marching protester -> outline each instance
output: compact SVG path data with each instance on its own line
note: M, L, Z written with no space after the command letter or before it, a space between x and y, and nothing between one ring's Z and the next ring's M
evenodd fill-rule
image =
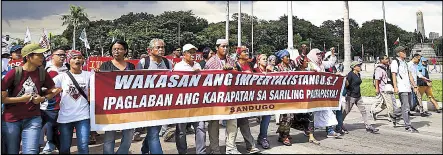
M354 104L357 106L362 116L362 118L366 127L366 131L373 133L375 133L379 131L379 129L374 128L369 122L367 118L367 114L363 102L361 95L360 86L362 82L360 73L361 71L361 65L362 63L358 61L353 61L351 64L352 71L351 71L347 74L346 81L346 88L345 86L347 92L346 99L346 104L345 108L343 112L343 121L350 112Z
M399 46L394 49L394 50L398 57L393 60L390 66L392 74L393 84L394 88L394 92L397 93L401 103L402 114L405 125L405 130L409 132L416 133L418 133L418 130L414 128L411 124L409 113L410 111L411 94L411 88L416 89L417 89L417 87L414 83L413 79L410 73L409 72L407 64L405 61L406 57L406 50L403 46Z
M62 90L54 87L55 85L49 74L45 72L43 68L39 67L43 64L44 58L43 53L49 50L42 48L37 44L29 44L22 48L22 53L24 65L15 68L8 72L2 80L2 101L5 105L4 113L2 119L2 136L6 142L6 150L8 154L18 154L20 150L20 144L22 141L21 149L23 154L37 154L39 151L39 139L42 125L42 121L40 114L39 104L52 98ZM44 93L42 87L47 88Z
M389 64L390 60L388 56L384 55L378 57L380 62L381 63L376 66L374 75L375 85L374 83L376 94L380 97L379 101L372 104L370 113L372 113L372 116L375 121L377 118L377 114L379 113L386 108L388 116L388 120L394 123L395 124L397 120L395 118L399 117L393 114L395 109L396 111L399 107L394 103L396 102L394 94L393 84L391 70Z
M289 133L290 132L291 124L291 119L293 118L293 114L281 114L279 118L279 126L276 132L277 133L279 134L278 141L283 143L283 144L287 146L291 146L292 144L290 140L292 138ZM275 53L280 62L277 66L278 70L276 71L280 72L289 71L294 71L296 67L291 65L289 59L290 61L289 52L286 50L280 50Z
M422 74L425 78L426 79L419 78L417 79L417 83L419 87L419 94L420 98L425 92L426 94L426 95L429 99L429 100L435 107L437 113L441 113L442 111L442 107L439 107L439 106L433 94L432 86L432 82L433 81L429 80L429 72L427 68L428 64L428 60L424 57L421 57L420 61L418 64L418 72Z
M67 59L70 69L66 72L58 75L53 79L56 87L64 89L61 96L60 109L57 120L59 124L60 136L60 146L59 153L64 154L70 154L70 149L72 141L73 131L74 127L76 130L76 134L78 153L81 154L89 154L89 148L88 146L90 130L90 118L88 96L89 98L89 87L91 75L89 71L83 71L82 69L85 59L81 52L76 50L70 50L67 55Z
M2 52L1 56L2 62L1 60L2 65L1 74L2 79L11 68L8 64L10 59L10 51L7 46L8 45L2 43ZM1 143L2 143L1 147L5 149L1 149L2 153L2 154L6 154L6 147L5 142L7 141L4 141L4 136L1 136ZM1 111L2 116L3 118L4 106L3 101L2 104ZM2 127L4 123L4 121L3 120L2 123Z
M199 63L195 62L195 54L198 49L194 46L191 44L187 44L183 46L183 60L175 65L174 67L174 71L200 71L201 67ZM199 122L192 122L188 124L191 124L194 128L195 132L195 136L196 154L206 154L206 135L205 124L204 120ZM176 125L175 136L176 146L179 154L187 154L187 150L186 133L186 127L188 123L181 123Z
M125 41L116 39L116 40L112 42L110 49L111 54L113 58L112 60L103 63L100 67L99 71L115 71L134 70L135 66L131 63L124 61L125 57L128 53L128 45ZM122 139L119 148L116 153L119 154L129 154L129 149L131 145L134 131L134 129L127 129L122 131ZM115 141L116 131L105 131L103 149L103 154L114 154Z
M47 140L46 144L41 153L42 154L49 154L54 151L56 147L60 149L60 141L58 133L57 120L59 114L60 106L60 102L61 98L59 93L53 98L45 102L40 105L42 119L43 123L42 136L46 133ZM52 56L50 60L46 65L45 69L49 74L52 79L59 74L67 71L69 69L65 63L66 56L65 51L69 50L69 47L65 46L55 48L52 52Z
M169 55L172 56L174 58L181 58L182 55L181 48L175 48L175 50Z
M215 51L214 53L210 47L207 47L203 49L202 53L203 61L202 59L199 63L202 68L204 68L206 64L206 63L211 57L215 55Z
M249 117L244 117L246 118L238 118L237 121L237 127L239 127L242 134L244 138L246 145L246 149L250 154L260 152L260 150L255 146L254 139L251 133L249 123ZM236 51L238 60L235 65L237 71L240 71L248 73L253 73L253 67L252 63L248 62L249 58L249 49L244 46L240 46L242 47L238 47Z
M314 112L314 125L316 128L321 127L326 127L327 133L327 137L330 138L338 138L339 134L337 134L334 130L333 126L338 124L338 123L337 119L332 110L321 110L323 111L318 111ZM317 72L325 72L325 68L329 68L335 64L336 60L335 53L331 53L331 56L328 61L323 61L323 56L322 52L318 49L314 47L307 55L308 60L309 58L309 62L308 67L312 70L316 71ZM336 130L341 131L341 130L348 131L342 126L338 126Z
M271 55L268 57L268 61L266 69L271 72L274 71L278 71L278 67L276 65L276 57L275 55Z
M433 67L433 68L430 72L434 71L435 69L435 72L438 72L437 67L437 61L436 57L432 57L431 60Z
M421 56L420 54L414 54L412 60L407 63L408 65L408 69L413 79L413 85L417 86L417 80L418 78L422 80L429 80L420 73L422 72L418 72L418 63L420 62ZM410 108L411 111L415 111L417 108L420 113L421 117L426 117L430 115L432 115L426 111L424 111L422 103L421 95L418 94L420 94L418 90L419 89L411 89L412 93L411 103Z
M217 69L232 70L235 62L232 58L228 56L228 46L229 42L225 39L218 39L216 43L216 55L212 57L207 61L204 69ZM226 121L226 154L240 154L235 144L235 141L237 133L237 119L231 119ZM208 152L211 154L220 154L219 137L219 120L210 120L208 126L208 131L210 143L209 146L210 151Z
M312 144L320 145L320 142L315 139L314 134L314 116L313 112L309 112L307 113L298 113L294 114L294 118L291 122L292 126L292 128L304 131L305 136L309 136L309 143L314 143ZM305 56L304 55L300 55L296 58L297 68L296 66L296 71L311 71L311 70L308 66L309 59Z
M22 54L22 52L23 46L19 45L16 45L12 47L10 51L11 53L11 59L14 60L22 60L22 57L24 57Z
M165 43L162 39L158 39L157 38L153 39L149 42L150 56L146 58L140 60L136 68L137 70L142 69L153 70L164 69L171 70L173 65L172 62L167 59L163 57L165 52ZM160 141L159 137L160 129L161 131L161 126L150 126L152 127L147 127L147 134L143 142L141 150L142 154L150 153L151 154L163 154L163 152Z
M266 115L264 116L260 116L260 131L257 140L257 144L261 146L264 149L268 149L271 147L267 138L268 134L268 129L271 118L271 115ZM263 73L272 72L272 70L267 70L267 58L266 54L259 54L257 57L257 68L255 68L255 72L258 73Z

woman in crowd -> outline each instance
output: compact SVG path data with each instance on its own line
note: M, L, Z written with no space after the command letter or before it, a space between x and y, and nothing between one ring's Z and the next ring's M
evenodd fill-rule
M309 142L317 145L321 144L315 138L313 134L314 134L314 117L313 112L309 112L307 113L300 113L294 114L294 118L291 122L292 126L292 128L299 130L304 131L305 136L309 136ZM309 61L306 56L302 55L301 55L297 57L295 62L296 62L297 67L296 68L297 71L311 71L308 67L308 63Z
M336 117L332 110L321 110L323 111L318 111L314 112L314 126L317 128L322 127L326 127L327 133L327 137L330 138L338 138L339 134L337 134L334 130L333 126L338 124ZM335 54L331 52L331 56L328 61L323 61L323 54L319 49L315 48L308 53L307 57L310 61L308 65L310 69L314 70L318 72L325 72L325 68L328 68L332 67L335 63L336 59Z
M88 100L89 92L89 83L91 75L89 71L82 71L82 67L85 61L85 59L80 51L72 50L67 54L67 60L69 63L70 68L68 72L57 75L53 79L56 87L63 89L63 93L61 95L60 109L57 121L59 123L60 139L60 154L69 154L72 140L73 130L76 129L76 135L78 151L79 154L89 154L89 149L88 145L89 141L90 125L89 104Z
M349 114L354 104L358 107L359 111L361 112L362 118L366 127L366 131L373 133L375 133L379 131L379 129L374 128L369 122L367 118L367 113L363 104L363 101L361 95L360 86L362 82L360 73L361 71L361 62L359 61L355 61L351 63L352 72L351 70L347 75L346 80L346 93L347 91L346 98L346 107L343 111L343 121L346 117L348 113Z
M279 135L278 141L283 143L283 144L287 146L291 146L292 144L290 140L293 138L289 135L291 124L291 118L293 117L292 114L282 114L279 119L279 126L277 132ZM296 66L292 66L290 62L290 56L288 51L286 50L281 50L275 53L275 55L279 58L280 62L277 66L277 71L281 72L288 71L294 71Z
M269 141L267 139L267 133L271 117L271 115L267 115L265 116L261 116L260 121L260 131L257 140L257 144L262 146L263 149L269 149L270 147ZM255 68L255 70L256 73L261 73L272 72L272 69L271 71L267 70L267 58L266 54L261 54L257 56L257 62L256 60L257 68Z
M109 61L105 62L101 65L99 70L102 71L115 71L134 70L135 66L131 63L127 62L124 60L128 53L128 45L125 41L121 40L115 40L111 45L110 49L113 59ZM123 134L120 146L116 153L119 154L127 154L129 153L129 149L131 145L134 132L134 129L125 129L127 130L122 130L122 134ZM105 134L103 149L103 153L106 154L114 154L115 141L115 137L116 131L106 131Z
M204 59L205 60L201 60L199 63L202 69L203 68L204 68L206 64L206 63L211 57L215 55L215 52L213 51L212 50L210 47L205 47L207 48L204 48L202 52L202 56Z
M437 114L442 112L442 107L439 107L439 106L433 94L432 87L432 82L430 81L426 81L420 78L417 78L417 83L419 87L419 91L421 96L425 93L433 105L435 106ZM427 68L428 64L428 60L424 57L421 57L420 61L418 64L418 72L420 73L428 79L429 79L429 72Z
M276 65L276 57L275 55L271 55L268 57L268 61L267 66L266 68L268 72L270 72L277 71L278 69Z

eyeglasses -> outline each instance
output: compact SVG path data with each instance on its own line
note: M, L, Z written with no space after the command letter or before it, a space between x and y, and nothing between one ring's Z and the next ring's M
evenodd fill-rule
M56 55L60 57L66 57L66 54L54 54L52 55Z
M116 48L111 50L113 51L111 52L120 52L126 50L122 48Z
M166 47L162 46L154 46L154 49L160 49L160 48L164 49Z

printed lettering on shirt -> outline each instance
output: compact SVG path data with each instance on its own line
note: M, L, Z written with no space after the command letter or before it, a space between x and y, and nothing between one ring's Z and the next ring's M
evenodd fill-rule
M77 89L74 84L70 83L72 84L69 84L69 90L68 94L70 95L73 100L77 101L81 96L80 92ZM84 83L79 83L79 85L84 92L85 92L86 86L86 84Z
M22 88L18 94L17 93L17 97L21 96L25 94L38 94L38 91L36 86L34 82L31 78L30 75L23 84L22 87Z

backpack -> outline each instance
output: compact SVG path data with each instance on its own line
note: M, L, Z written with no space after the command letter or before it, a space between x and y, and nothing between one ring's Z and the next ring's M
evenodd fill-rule
M397 57L394 58L395 61L397 61L397 64L398 65L397 68L399 68L400 65L400 60ZM403 79L401 75L397 73L397 75L400 77L400 79ZM392 80L392 75L391 75L391 80ZM408 71L408 75L409 75L409 71ZM408 69L409 70L409 69ZM391 73L392 74L392 73Z
M23 71L23 66L16 66L15 69L15 74L13 83L13 87L17 87L19 84L22 77ZM38 89L40 89L40 95L42 95L42 88L45 81L46 71L43 66L41 66L37 68L39 70L39 74L40 86ZM12 96L12 92L14 91L8 91L10 96Z
M384 70L387 74L387 78L391 80L386 81L388 82L384 84L389 84L393 85L392 76L391 70L389 66L385 67L381 66L377 66L374 70L373 79L373 85L375 88L375 79L376 81L375 76L375 70L378 68L380 68ZM380 81L384 82L383 80Z
M142 68L146 69L149 69L150 61L150 57L144 58L145 60L144 67ZM172 69L170 67L169 60L163 57L162 58L162 59L165 63L167 69Z

